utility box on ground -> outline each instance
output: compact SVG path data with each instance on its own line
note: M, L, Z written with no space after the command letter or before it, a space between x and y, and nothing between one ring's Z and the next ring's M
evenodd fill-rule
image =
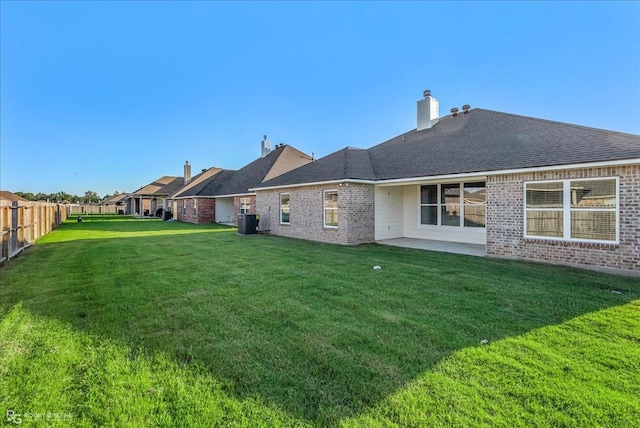
M251 234L257 234L258 220L257 215L253 214L242 214L238 216L238 234L244 234L242 235Z

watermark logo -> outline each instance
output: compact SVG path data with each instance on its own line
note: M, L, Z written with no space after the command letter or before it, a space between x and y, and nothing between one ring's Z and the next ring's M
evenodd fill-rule
M13 410L6 410L6 422L10 422L15 424L17 425L22 423L22 419L20 414L17 413Z
M5 413L5 422L12 424L18 425L30 420L30 422L37 421L69 420L73 417L71 413L67 413L47 412L43 413L31 412L27 412L19 413L12 409L7 409Z

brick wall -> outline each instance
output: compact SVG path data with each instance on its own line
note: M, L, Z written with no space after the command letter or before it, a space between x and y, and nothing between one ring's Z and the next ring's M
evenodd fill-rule
M265 191L258 191L256 201L256 211L260 218L259 230L269 230L270 234L341 244L354 244L374 242L374 189L372 185L350 184L336 185L303 187ZM323 190L338 190L338 228L333 228L324 227L324 211ZM280 193L290 193L290 224L280 224Z
M188 198L186 199L180 199L176 200L177 204L177 213L173 213L175 219L176 218L180 221L194 223L210 223L214 221L215 217L215 199L211 198L197 198L197 214L194 214L194 198ZM186 201L186 210L183 208L185 203Z
M492 176L487 179L487 255L496 257L513 258L520 258L552 263L581 266L609 268L627 271L640 271L640 164L627 166L578 169ZM594 243L584 243L524 238L524 181L586 178L591 177L619 177L619 213L620 244Z
M255 194L250 196L240 196L234 197L234 221L237 228L238 224L238 217L240 214L240 210L241 206L240 201L241 198L250 198L250 206L248 214L257 214L256 207L256 198Z

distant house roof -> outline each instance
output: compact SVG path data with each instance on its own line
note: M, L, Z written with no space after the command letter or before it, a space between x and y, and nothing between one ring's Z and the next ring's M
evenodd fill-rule
M300 151L288 145L284 145L273 150L265 156L257 159L238 170L222 170L194 186L185 189L175 194L173 198L201 196L202 197L225 196L251 194L250 189L265 180L311 162L311 157Z
M632 159L640 159L640 136L474 108L469 113L443 117L431 129L412 130L368 149L345 148L307 165L262 183L254 188L272 187L348 179L369 180L374 181L482 172Z
M236 195L253 193L249 189L272 177L275 177L298 167L307 164L312 160L310 156L288 145L273 150L264 157L259 158L240 169L218 190L218 195Z
M192 186L178 192L172 197L176 198L193 197L202 196L211 196L220 195L219 190L233 175L236 171L235 170L217 169L217 171L212 175Z
M143 196L167 196L175 193L178 189L184 185L184 177L164 176L131 193L130 195Z
M200 173L193 177L190 182L177 190L172 196L174 198L187 196L191 196L198 193L203 187L205 187L210 179L217 174L222 171L222 168L212 167L211 168L205 169Z
M125 193L119 193L121 194L111 196L111 197L106 199L101 202L101 204L106 205L115 204L124 202L124 201L129 195Z
M9 191L0 191L0 200L17 201L28 202L28 199L24 198Z

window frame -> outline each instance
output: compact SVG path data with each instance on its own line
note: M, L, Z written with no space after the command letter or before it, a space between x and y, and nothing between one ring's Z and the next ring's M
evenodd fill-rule
M552 241L594 243L616 245L620 244L620 197L619 176L607 176L605 177L595 177L524 181L523 186L523 235L525 239L545 240ZM540 209L531 208L527 208L527 185L536 184L541 183L562 183L563 199L561 208L548 209L562 212L563 228L562 237L533 235L529 234L527 230L528 211L540 211ZM571 214L574 212L586 212L584 211L597 212L611 212L615 213L615 240L576 238L572 237L572 221ZM572 194L571 187L571 183L586 181L610 181L615 180L615 208L601 208L597 207L587 208L579 208L571 206Z
M337 189L326 189L328 190L323 190L322 194L323 206L323 227L326 228L337 229L339 226L339 218L338 220L339 213L339 209L337 205L338 203L339 194ZM327 202L326 195L329 193L335 193L336 197L336 207L327 207L326 202ZM336 219L336 225L331 224L327 224L327 210L335 211Z
M418 216L417 220L419 228L458 228L470 230L486 230L486 199L483 205L484 209L484 214L485 224L482 226L471 226L465 225L465 209L470 206L474 206L471 204L465 204L464 199L465 184L471 184L484 183L485 193L486 191L486 180L477 179L469 181L457 181L430 183L425 183L418 185ZM453 205L446 203L446 197L443 192L442 186L447 186L454 188L450 185L456 185L459 190L458 202L457 205L459 209L458 214L459 220L458 224L443 224L443 209L446 210L447 205ZM422 186L436 186L436 194L435 203L422 203ZM422 207L434 207L436 214L436 223L422 223Z
M193 215L196 216L198 215L198 209L197 198L193 198L193 204L192 202L193 208Z
M250 214L251 208L251 198L247 197L240 197L239 200L239 213L242 214Z
M288 192L281 192L283 193L279 193L279 223L282 225L289 225L290 223L290 216L291 198L291 194ZM288 196L287 210L288 209L287 213L288 217L287 221L283 221L283 205L282 201L284 194Z

